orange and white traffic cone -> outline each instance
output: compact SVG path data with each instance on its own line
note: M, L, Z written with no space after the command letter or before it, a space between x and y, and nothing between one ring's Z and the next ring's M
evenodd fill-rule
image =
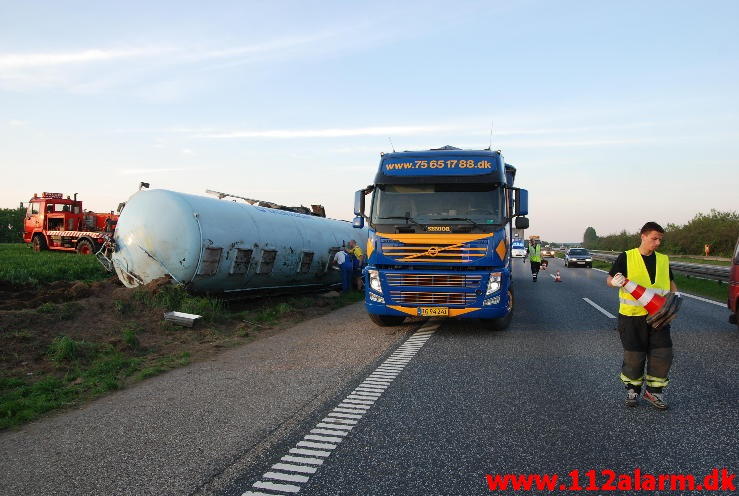
M647 288L625 278L625 283L622 288L629 293L646 309L649 314L646 320L653 328L657 329L670 322L675 318L682 301L679 295L672 293L668 293L667 296L662 296L651 289Z
M561 279L560 275L560 271L559 270L555 273L554 282L562 282Z

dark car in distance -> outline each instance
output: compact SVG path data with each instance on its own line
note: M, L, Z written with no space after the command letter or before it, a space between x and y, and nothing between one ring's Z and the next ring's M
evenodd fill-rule
M564 262L566 267L578 266L585 266L592 269L592 256L588 250L583 248L570 248L566 253L564 258Z

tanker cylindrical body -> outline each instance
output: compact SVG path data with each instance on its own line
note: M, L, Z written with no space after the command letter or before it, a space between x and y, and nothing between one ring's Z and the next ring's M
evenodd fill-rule
M164 190L144 190L133 195L127 203L118 221L114 236L115 250L110 258L117 274L126 287L135 287L166 275L198 292L233 292L275 288L325 286L340 282L340 273L330 267L333 255L353 238L362 247L366 246L367 231L353 228L351 223L337 220Z

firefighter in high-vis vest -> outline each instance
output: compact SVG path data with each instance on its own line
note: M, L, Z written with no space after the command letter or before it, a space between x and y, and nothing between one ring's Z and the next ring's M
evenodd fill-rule
M541 246L538 237L531 236L528 249L528 254L530 262L533 281L536 283L541 264Z
M614 262L607 278L607 285L619 288L619 304L618 329L623 348L623 361L620 378L626 387L626 405L630 407L636 406L644 383L646 387L643 397L656 408L662 410L668 409L662 390L669 384L668 375L673 359L672 343L669 324L656 329L646 322L648 312L637 300L622 288L626 278L644 287L663 295L677 290L667 256L655 251L660 245L664 236L664 229L656 222L647 222L640 230L641 243L639 247L621 253Z

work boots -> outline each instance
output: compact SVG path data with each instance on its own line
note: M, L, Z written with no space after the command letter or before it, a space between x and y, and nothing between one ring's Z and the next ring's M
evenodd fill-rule
M626 387L626 396L625 403L627 407L633 407L637 406L640 391L635 389L630 388Z
M645 400L649 401L656 409L661 410L665 410L669 407L664 400L664 393L655 393L648 391L645 391L643 396Z

